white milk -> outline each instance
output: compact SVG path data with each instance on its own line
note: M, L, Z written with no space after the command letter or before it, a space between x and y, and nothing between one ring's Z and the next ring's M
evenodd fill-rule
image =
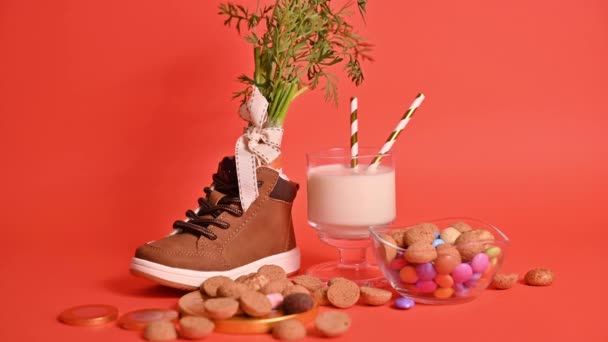
M376 169L369 169L367 165L361 165L354 169L344 165L333 164L309 168L307 185L308 199L308 220L320 228L324 225L354 226L361 227L367 234L367 226L389 224L395 219L396 214L395 191L395 174L394 169L386 166L380 166Z

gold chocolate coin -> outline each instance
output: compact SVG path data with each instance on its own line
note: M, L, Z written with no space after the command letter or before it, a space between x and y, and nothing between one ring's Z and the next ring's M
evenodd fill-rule
M178 312L170 309L143 309L130 312L122 315L118 321L118 324L121 328L129 330L142 330L149 324L153 322L164 321L175 321L178 317Z
M79 326L95 326L104 324L116 320L118 316L118 308L109 305L97 304L91 304L89 305L83 305L70 308L65 310L58 316L58 320L65 324Z

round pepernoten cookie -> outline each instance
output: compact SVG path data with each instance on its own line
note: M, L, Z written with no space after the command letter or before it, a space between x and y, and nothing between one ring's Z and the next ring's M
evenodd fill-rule
M203 282L200 289L202 293L207 295L211 297L217 297L217 290L221 285L234 282L233 280L225 276L215 276L209 278Z
M206 337L212 333L215 327L215 324L207 318L194 316L188 316L180 319L179 323L180 327L179 332L179 336L186 339L196 340Z
M324 336L328 337L332 337L339 336L343 334L350 328L351 322L350 317L346 314L341 312L335 311L329 311L321 314L316 318L315 322L315 326L320 333Z
M525 279L526 284L534 286L547 286L552 284L554 280L555 275L551 270L543 268L537 268L527 272L524 279Z
M259 292L250 291L245 293L241 295L240 300L240 306L243 311L248 315L254 317L260 317L269 314L272 310L272 304L268 298L263 294Z
M251 291L250 287L242 283L230 282L232 283L227 283L220 286L217 290L217 297L228 297L236 299L239 299L242 294L246 292Z
M310 291L304 287L300 285L293 285L285 288L285 289L282 293L283 296L285 297L293 293L301 293L310 294Z
M328 288L319 288L312 293L313 298L317 303L319 305L327 306L331 304L327 298L327 294Z
M292 319L278 322L273 328L272 333L273 337L280 340L297 340L306 337L306 329L304 325L299 321Z
M360 293L359 286L355 283L349 280L342 281L338 281L329 287L327 293L327 297L329 302L336 307L341 308L348 308L356 304L360 297Z
M151 341L169 341L177 339L177 332L174 323L169 321L158 321L148 324L144 329L143 336L146 340Z
M239 308L239 302L232 298L213 298L204 302L204 306L205 310L207 316L213 319L226 319L231 317L235 315Z
M389 291L381 289L364 286L360 287L360 293L362 302L368 305L376 306L383 305L390 301L392 297L392 293Z
M420 243L424 242L430 244L435 240L435 232L438 232L437 226L433 224L427 223L422 223L417 225L413 226L406 230L403 236L403 242L405 246L410 246L416 243Z
M251 289L255 291L259 291L261 289L271 281L264 275L255 273L242 279L241 283L242 283L246 285Z
M265 276L271 281L286 279L287 275L284 269L279 266L275 265L265 265L259 268L257 273Z
M335 278L331 278L328 282L328 286L330 286L336 284L337 282L344 281L350 281L349 279L342 277L333 277Z
M150 323L158 321L176 321L179 315L177 311L169 309L140 309L123 314L117 322L118 326L127 330L143 330Z
M384 241L380 245L379 251L380 255L386 263L390 263L397 255L397 249L391 246L392 245L397 246L397 243L393 237L387 234L382 234L377 235Z
M463 261L470 261L475 255L480 253L486 250L491 242L495 240L494 235L490 232L486 230L479 229L477 230L467 231L463 233L455 240L455 244L461 256Z
M397 230L392 230L389 234L394 240L397 246L402 247L406 247L405 241L404 240L406 229L395 229Z
M416 242L409 246L405 252L404 255L405 260L412 263L425 263L433 261L437 258L437 252L435 248L429 243L425 242Z
M508 289L512 287L517 282L518 278L518 274L516 273L513 273L509 274L496 274L493 279L492 284L493 287L497 289Z
M283 293L284 290L288 287L294 285L287 279L280 279L282 280L277 280L271 281L267 284L261 289L261 292L265 294L278 293Z
M204 299L202 294L198 291L195 291L188 293L181 297L178 302L178 308L182 315L203 316L205 315L204 303Z
M297 285L303 286L305 288L310 292L314 291L319 288L323 287L325 284L320 279L313 276L307 275L301 275L294 278L293 279L293 283Z
M452 245L445 243L447 244L441 244L436 247L436 250L438 257L442 255L450 255L459 263L462 261L460 253L456 247L456 246Z
M283 310L287 316L288 315L295 314L305 312L313 308L315 304L315 300L310 295L302 293L294 293L284 298L282 305Z
M243 283L243 281L251 277L256 274L257 274L255 271L254 273L250 273L248 274L242 275L236 278L234 281L238 283Z

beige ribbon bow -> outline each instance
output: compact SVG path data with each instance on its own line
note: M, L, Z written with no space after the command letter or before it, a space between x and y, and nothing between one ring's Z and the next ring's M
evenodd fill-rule
M280 148L283 133L283 129L279 127L264 127L267 120L267 111L269 103L256 86L252 86L252 93L248 101L241 106L240 111L240 116L249 123L248 127L244 129L244 133L237 141L235 149L236 166L241 204L242 208L246 211L254 200L258 197L258 191L256 170L259 166L271 164L281 153Z

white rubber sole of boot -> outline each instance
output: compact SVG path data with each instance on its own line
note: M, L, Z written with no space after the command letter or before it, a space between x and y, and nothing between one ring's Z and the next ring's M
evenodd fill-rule
M262 265L272 264L280 266L285 270L287 274L294 274L300 269L300 251L297 247L289 251L266 257L245 265L230 270L222 271L200 271L171 267L138 258L133 258L130 268L131 272L135 275L149 279L164 285L180 289L191 290L198 289L205 280L211 277L221 275L234 279L242 275L256 272Z

